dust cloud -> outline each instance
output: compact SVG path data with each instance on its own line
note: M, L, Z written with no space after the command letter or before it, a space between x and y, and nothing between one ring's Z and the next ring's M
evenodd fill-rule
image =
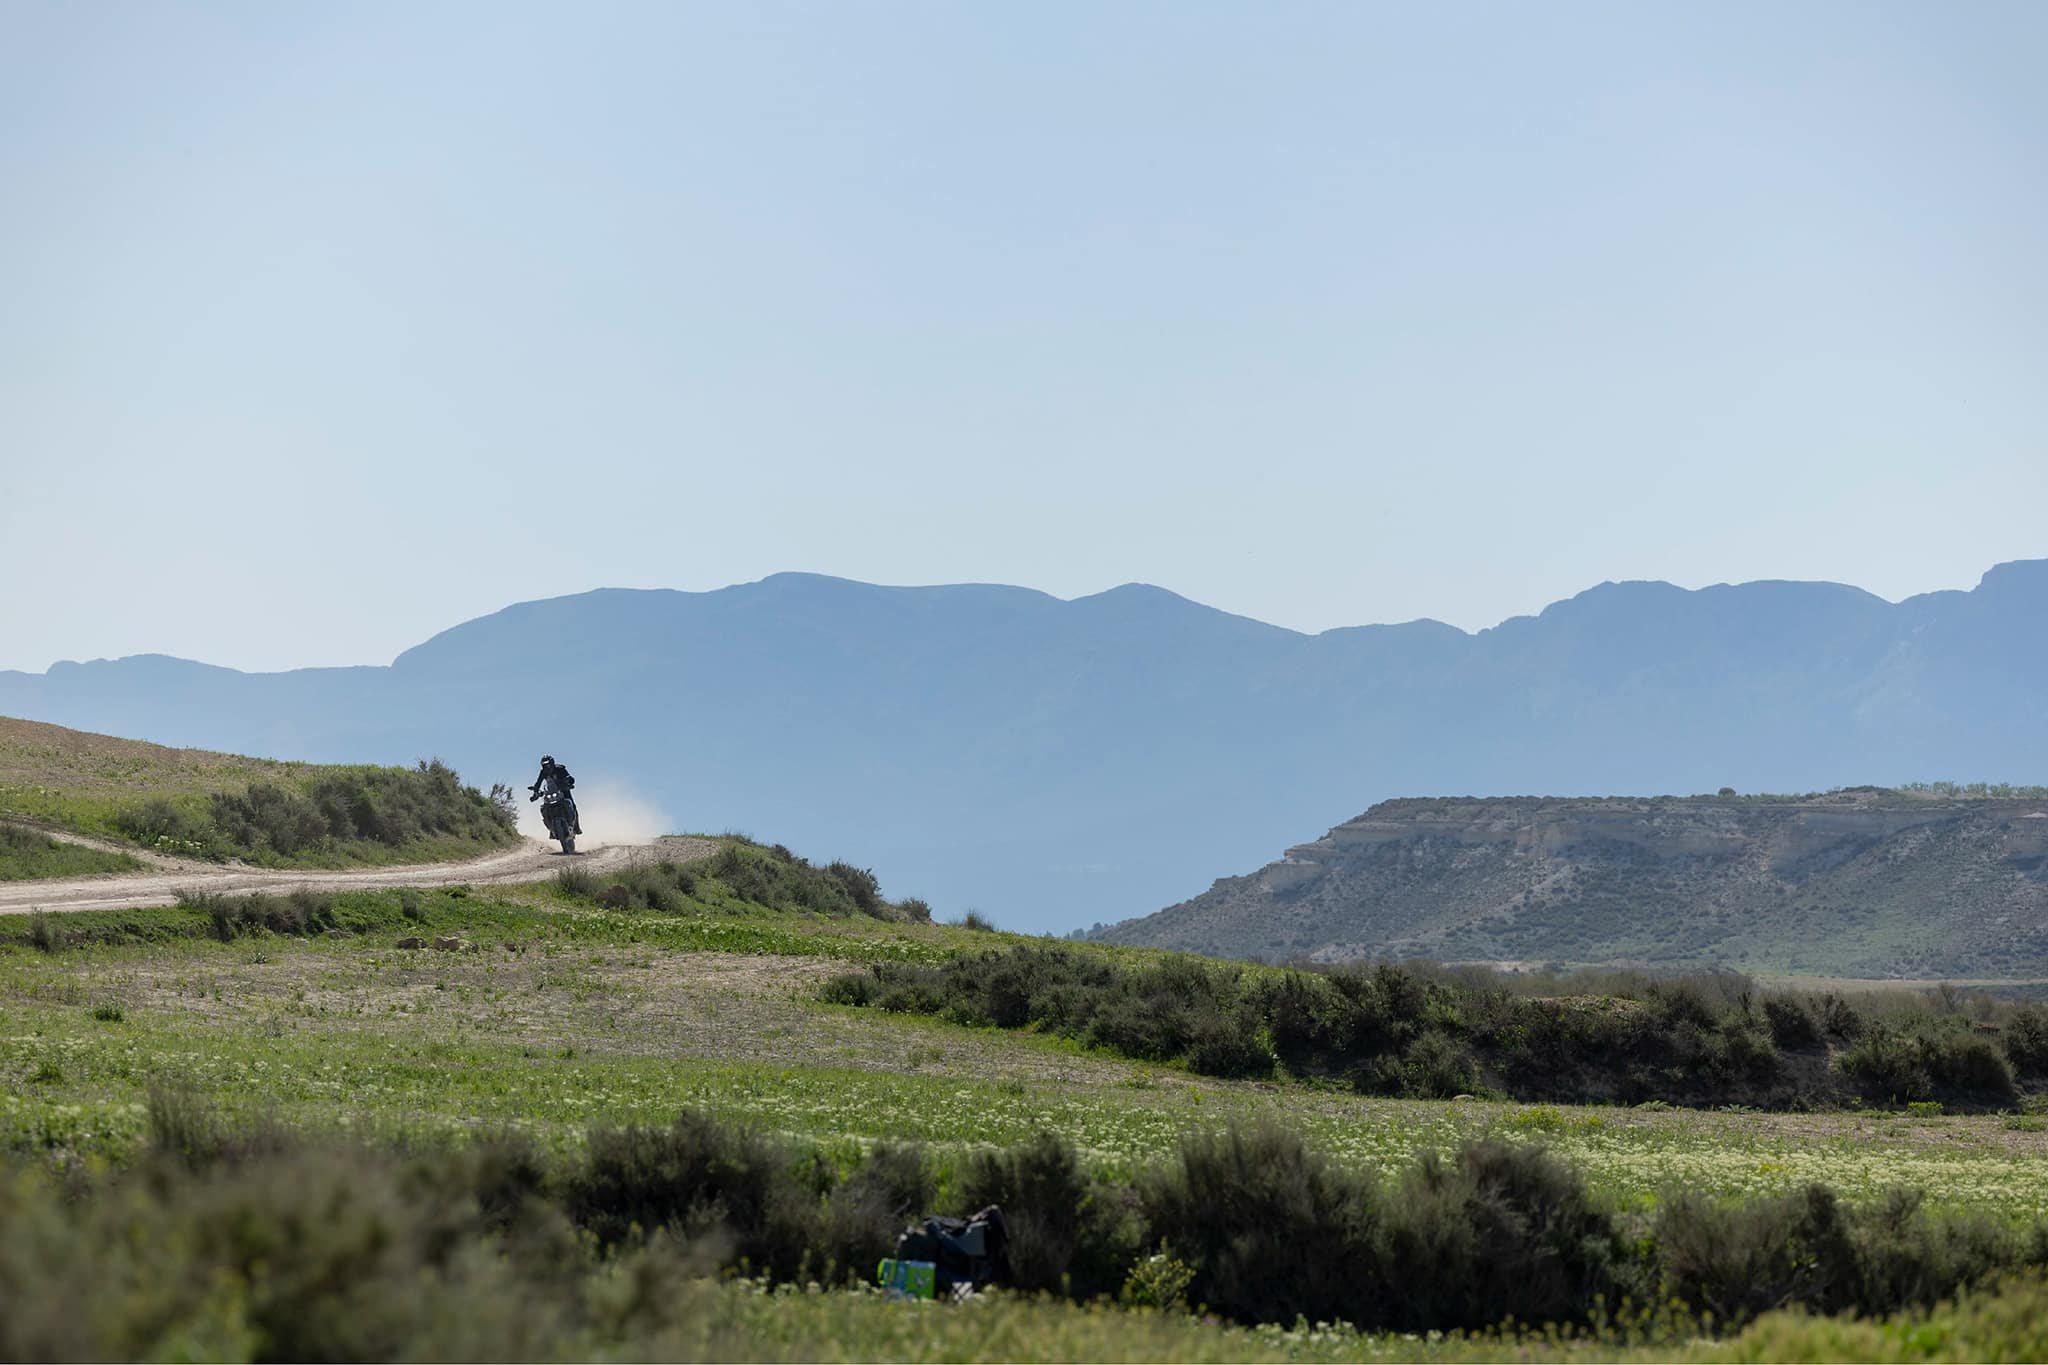
M646 842L672 831L668 818L652 803L624 784L602 778L578 778L574 793L584 833L577 841L580 850L592 850L613 844ZM521 834L545 841L548 837L538 804L521 801L517 818Z

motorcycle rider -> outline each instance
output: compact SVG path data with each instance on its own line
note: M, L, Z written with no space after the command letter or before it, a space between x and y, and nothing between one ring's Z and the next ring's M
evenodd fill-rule
M581 834L580 815L571 796L575 780L566 767L556 762L552 755L543 755L538 776L529 788L530 802L540 798L543 786L549 786L551 791L560 793L563 798L569 800L575 834Z

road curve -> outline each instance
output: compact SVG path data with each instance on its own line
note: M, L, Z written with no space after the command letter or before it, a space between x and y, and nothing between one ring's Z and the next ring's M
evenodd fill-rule
M520 846L472 860L340 870L276 870L156 857L148 871L29 881L0 882L0 914L149 907L175 903L180 892L226 893L358 890L402 886L486 885L540 880L571 864L597 874L656 859L684 862L711 855L720 845L712 839L671 836L649 842L606 845L569 857L540 841L525 839ZM98 842L72 836L72 841L93 845ZM64 833L44 831L62 840Z

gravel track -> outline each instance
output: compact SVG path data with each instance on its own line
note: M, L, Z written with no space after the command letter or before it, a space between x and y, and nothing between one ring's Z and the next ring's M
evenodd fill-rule
M282 870L223 865L162 856L57 830L40 831L60 841L127 853L151 864L151 871L16 882L0 882L0 914L148 907L175 903L180 892L228 893L356 890L400 886L488 885L541 880L571 862L597 875L656 858L684 862L711 855L719 847L716 840L672 835L649 842L597 845L570 857L537 840L526 839L517 847L470 860L338 870Z

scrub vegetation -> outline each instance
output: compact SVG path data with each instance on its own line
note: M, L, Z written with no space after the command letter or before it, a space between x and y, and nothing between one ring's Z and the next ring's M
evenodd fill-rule
M1218 963L1192 955L1161 953L1139 960L1069 947L1022 945L930 963L881 963L828 981L820 994L831 1003L940 1016L966 1025L1038 1031L1130 1057L1185 1066L1198 1074L1245 1078L1288 1076L1341 1083L1362 1093L1433 1099L1483 1093L1525 1101L1726 1105L1795 1109L1932 1102L1951 1109L2006 1110L2048 1079L2048 1009L1947 994L1937 1004L1899 998L1857 1001L1838 993L1766 993L1739 973L1658 977L1610 971L1521 979L1485 970L1382 963L1309 971Z
M892 903L884 898L874 873L841 860L819 867L782 845L762 846L742 836L727 835L714 857L693 867L670 861L642 864L599 879L572 867L557 877L556 886L568 896L611 910L648 910L670 914L719 903L739 903L778 910L810 913L830 917L864 916L883 921L918 923L931 921L930 906L914 898Z
M326 866L454 858L514 844L518 836L510 791L499 785L488 795L462 785L454 772L437 760L422 760L415 769L343 768L308 777L299 788L255 782L242 792L215 792L197 812L160 796L118 810L110 817L114 827L134 842L156 850L218 860L231 857L268 866Z
M1932 1212L1908 1194L1857 1210L1824 1185L1741 1205L1680 1197L1647 1214L1609 1209L1570 1168L1537 1147L1489 1140L1426 1156L1392 1177L1348 1170L1276 1126L1193 1135L1125 1180L1089 1170L1070 1142L1046 1132L1021 1145L946 1156L895 1143L846 1154L686 1111L665 1127L598 1127L574 1150L551 1153L512 1129L456 1144L310 1138L276 1127L229 1127L191 1093L159 1089L149 1096L147 1143L119 1170L57 1173L20 1164L0 1189L1 1353L10 1358L382 1359L417 1354L502 1358L701 1353L685 1346L707 1277L745 1275L756 1294L787 1286L854 1290L917 1211L998 1203L1016 1210L1009 1258L1014 1292L1079 1303L1122 1303L1146 1332L1155 1316L1207 1313L1240 1326L1344 1321L1336 1340L1366 1346L1376 1333L1490 1332L1511 1321L1598 1335L1631 1303L1663 1304L1667 1325L1744 1327L1772 1309L1875 1316L1932 1307L1966 1289L2048 1261L2048 1222L2019 1226L1982 1213ZM735 1339L726 1354L755 1355L756 1344Z

